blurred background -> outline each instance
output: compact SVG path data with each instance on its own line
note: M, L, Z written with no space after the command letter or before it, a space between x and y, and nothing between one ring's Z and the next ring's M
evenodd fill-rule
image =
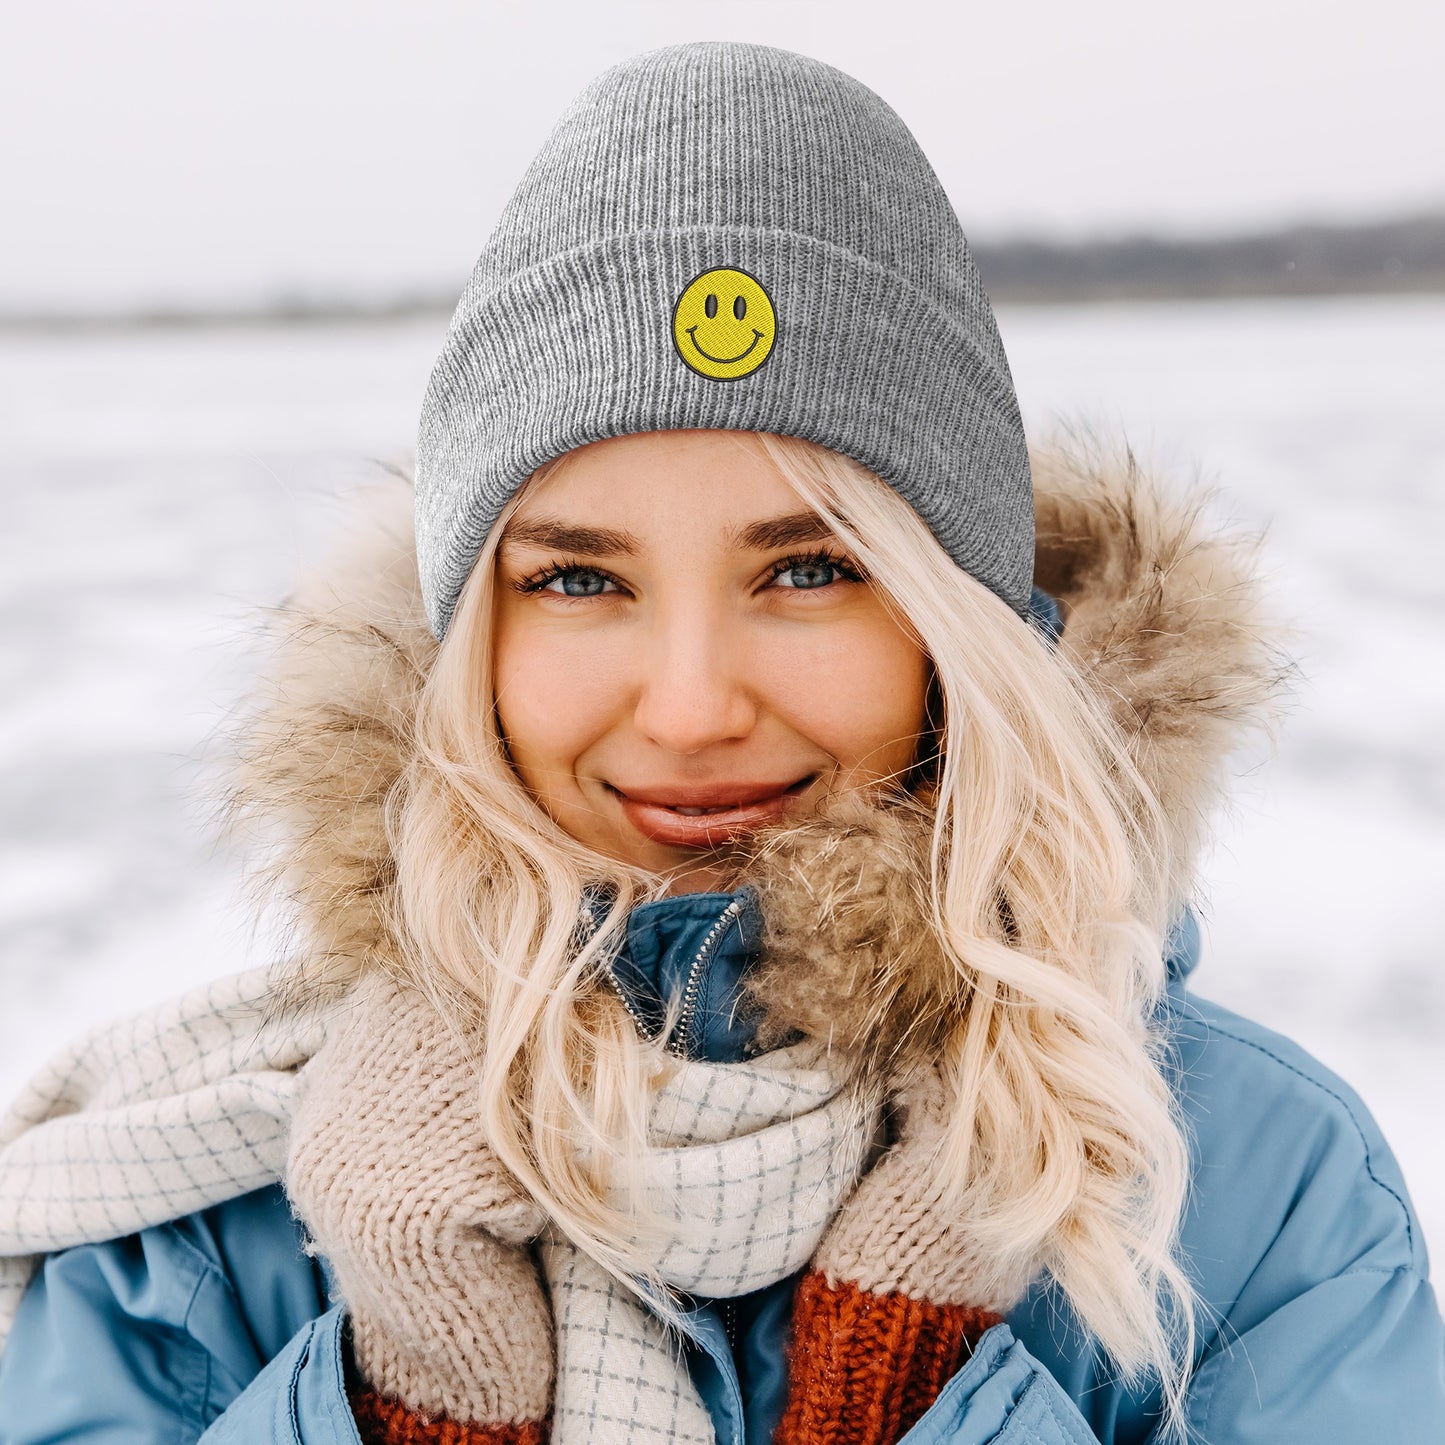
M895 106L919 136L965 224L995 304L1031 435L1083 418L1179 478L1215 486L1217 512L1262 532L1274 603L1293 622L1299 671L1279 747L1239 758L1239 785L1200 883L1206 946L1197 989L1294 1036L1356 1086L1399 1154L1431 1241L1445 1243L1445 1169L1438 1101L1445 1093L1445 975L1438 958L1445 841L1445 145L1445 8L1425 0L1378 0L1368 8L1277 0L916 5L804 0L587 4L225 0L54 0L9 14L0 54L0 871L0 1096L79 1029L217 974L269 960L276 942L240 902L241 859L216 837L212 807L230 726L256 672L264 614L323 553L382 464L408 461L425 378L470 265L524 165L573 94L607 63L686 38L749 38L811 53L861 77Z

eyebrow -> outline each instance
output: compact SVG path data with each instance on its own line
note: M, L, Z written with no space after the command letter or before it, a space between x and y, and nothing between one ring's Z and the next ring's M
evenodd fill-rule
M738 549L764 551L792 547L833 538L834 534L822 517L810 510L755 522L735 533L730 542Z
M546 515L527 519L514 520L508 527L501 541L502 548L527 546L594 556L636 556L643 550L642 542L628 531L574 524ZM810 510L757 521L741 529L729 529L728 544L734 550L767 551L797 546L833 538L833 533L823 518Z
M643 549L639 539L627 531L566 523L556 518L542 516L536 518L513 521L507 528L501 540L501 547L526 546L598 556L635 556Z

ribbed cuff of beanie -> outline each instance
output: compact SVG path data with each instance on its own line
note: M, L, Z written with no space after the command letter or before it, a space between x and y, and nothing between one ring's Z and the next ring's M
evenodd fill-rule
M897 1293L872 1294L852 1284L830 1285L823 1274L811 1271L801 1279L795 1298L786 1408L773 1445L894 1445L926 1412L984 1332L1001 1321L1001 1316L982 1309L938 1305Z
M465 295L430 381L418 438L416 536L423 596L434 633L444 637L462 588L491 527L521 483L541 464L591 441L635 432L699 429L757 431L801 437L856 459L904 496L957 564L1026 616L1034 556L1032 492L1027 449L1013 384L999 353L959 317L934 303L903 275L836 244L790 230L695 226L613 235L550 256L484 293ZM774 350L757 372L727 383L694 372L675 355L671 316L679 294L698 273L719 265L740 270L763 281L779 312Z
M348 1397L362 1445L546 1445L550 1433L546 1422L529 1422L480 1425L434 1419L411 1409L399 1400L387 1398L368 1388L350 1391Z

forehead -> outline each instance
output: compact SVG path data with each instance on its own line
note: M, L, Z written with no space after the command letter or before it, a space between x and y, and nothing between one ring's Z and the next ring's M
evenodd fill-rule
M653 533L676 527L729 528L761 518L805 509L804 503L749 433L699 430L643 433L595 442L567 454L545 475L527 487L512 518L514 524L544 513L606 526L623 526Z

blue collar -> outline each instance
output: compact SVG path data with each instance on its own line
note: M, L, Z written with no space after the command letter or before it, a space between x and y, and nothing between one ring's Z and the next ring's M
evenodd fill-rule
M636 906L628 916L624 941L609 965L609 977L642 1035L658 1038L667 1026L669 1001L678 1000L677 1015L667 1040L668 1049L681 1057L720 1063L738 1062L751 1056L759 1020L745 1010L743 979L758 957L764 923L757 891L747 886L736 893L698 893L665 898ZM1198 962L1201 934L1193 909L1184 908L1166 939L1165 960L1171 991L1181 987ZM600 913L606 905L593 903L594 913Z
M1198 964L1202 946L1200 929L1194 909L1186 905L1181 909L1170 929L1165 942L1164 954L1168 980L1171 987L1181 987Z
M697 893L665 898L636 906L627 917L625 938L608 971L612 981L642 1035L657 1039L666 1027L669 1001L678 1000L678 1014L667 1040L668 1049L682 1057L721 1063L738 1062L750 1055L758 1021L743 1010L743 977L756 960L761 942L763 920L758 895L751 887L732 893Z

